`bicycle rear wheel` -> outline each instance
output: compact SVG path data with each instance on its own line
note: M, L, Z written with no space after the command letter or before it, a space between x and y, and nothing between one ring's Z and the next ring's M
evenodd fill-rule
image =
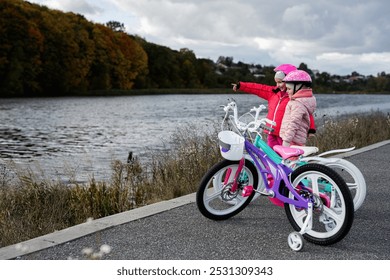
M360 171L355 165L348 161L344 159L340 159L336 162L325 163L325 165L330 167L334 170L343 178L347 185L351 193L353 199L355 212L362 206L366 196L366 183L363 175Z
M258 183L258 176L257 169L251 161L245 159L245 164L239 176L238 187L235 192L231 191L231 187L233 183L234 177L239 165L239 161L235 161L223 160L215 165L204 175L197 192L196 201L199 211L207 218L215 220L222 220L227 219L241 212L250 202L253 199L255 192L246 197L242 197L242 191L245 186L253 186L254 189L257 189Z
M303 234L303 237L310 242L320 245L330 245L340 241L347 235L352 225L354 217L354 206L352 197L348 188L342 177L329 167L319 164L312 163L301 166L292 172L291 176L291 180L294 187L301 195L311 200L313 205L312 228ZM300 231L304 224L308 215L307 209L295 207L294 205L285 203L285 211L289 221L296 231ZM290 198L294 198L293 194L285 187L284 194Z

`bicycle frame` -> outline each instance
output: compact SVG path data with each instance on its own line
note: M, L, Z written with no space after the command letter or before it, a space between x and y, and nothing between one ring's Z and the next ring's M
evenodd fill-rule
M245 149L259 171L265 185L267 195L271 195L285 203L291 204L297 207L304 208L309 208L309 204L311 201L299 195L295 189L290 182L289 176L293 170L281 162L279 163L274 162L268 154L263 151L246 139L245 142ZM291 199L285 196L280 192L281 190L280 186L282 181L284 181L285 185L290 191L294 196L295 199ZM241 173L245 160L245 155L240 161L240 163L234 179L234 183L233 187L237 185L238 176L237 175ZM274 179L274 183L271 188L267 180L267 174L271 174Z

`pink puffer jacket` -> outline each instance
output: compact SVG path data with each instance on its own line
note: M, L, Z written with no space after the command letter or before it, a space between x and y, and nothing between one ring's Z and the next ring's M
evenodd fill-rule
M297 145L304 145L307 139L310 126L310 117L314 112L316 108L316 100L312 93L312 89L302 89L295 93L290 101L288 102L282 122L280 131L280 135L283 140L289 143Z

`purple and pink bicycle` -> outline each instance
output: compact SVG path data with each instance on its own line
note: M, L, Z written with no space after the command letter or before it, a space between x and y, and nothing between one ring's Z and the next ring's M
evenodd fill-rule
M304 239L317 245L330 245L340 241L347 235L353 223L354 215L354 202L348 187L342 177L328 166L316 163L308 163L294 169L290 168L290 161L304 153L300 149L280 146L273 150L262 140L262 131L266 128L265 123L268 119L258 119L258 109L254 120L247 123L240 121L235 123L240 127L241 135L230 130L222 130L218 135L221 154L224 159L213 166L202 178L196 196L196 203L200 212L206 217L213 220L223 220L233 217L245 209L255 196L265 196L275 198L282 202L288 219L294 231L289 234L287 240L291 250L300 251L304 246ZM226 114L236 106L234 101L223 107ZM247 136L256 134L254 141Z

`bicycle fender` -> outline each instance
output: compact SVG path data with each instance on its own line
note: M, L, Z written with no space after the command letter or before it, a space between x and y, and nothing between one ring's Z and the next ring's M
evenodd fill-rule
M350 147L352 148L338 149L332 150L322 153L318 155L320 157L331 154L338 153L343 153L351 151L355 149L355 147Z
M320 163L335 163L341 160L341 158L324 158L319 156L316 156L312 157L304 157L299 160L303 161L308 162L312 161Z

